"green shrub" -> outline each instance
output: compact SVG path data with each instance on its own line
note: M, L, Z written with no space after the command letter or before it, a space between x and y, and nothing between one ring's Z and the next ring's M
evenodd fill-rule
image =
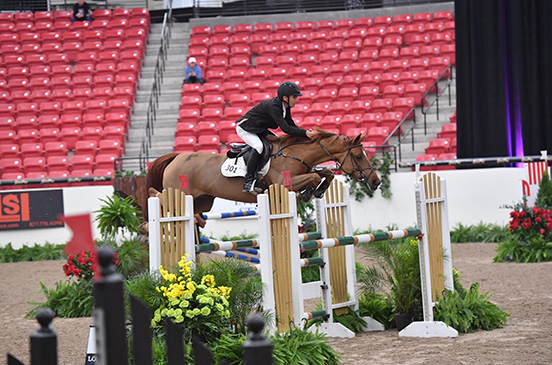
M445 290L443 296L435 306L435 320L443 322L462 333L472 332L479 329L490 330L494 328L500 328L504 326L509 314L501 310L494 304L489 301L491 295L489 292L482 294L479 293L480 283L474 282L471 286L469 291L465 290L458 281L458 272L455 270L454 281L455 291Z
M552 210L546 210L535 206L531 208L519 203L510 214L509 235L497 248L498 255L494 258L494 262L540 262L552 260Z
M451 242L458 243L483 242L500 242L508 236L508 227L480 222L476 225L465 226L460 223L450 231L450 236Z
M43 245L34 244L34 246L24 246L19 249L14 249L10 242L3 247L0 247L0 262L15 262L32 261L55 260L64 259L63 249L65 245L61 244L56 244L46 243Z
M539 190L536 197L535 206L536 206L542 209L552 209L552 182L550 179L548 172L545 171L539 185Z
M139 216L141 212L136 207L131 197L122 198L115 194L105 199L100 199L104 204L96 211L93 213L98 213L96 221L101 234L104 239L109 239L113 240L119 232L120 228L125 228L131 233L139 233L140 231L139 227L141 223Z
M394 323L394 310L393 305L390 300L385 295L368 292L364 292L358 297L359 305L359 313L361 317L370 317L384 325L386 329L393 327Z
M213 275L218 286L224 286L232 288L228 302L229 304L228 309L232 315L229 319L231 327L233 328L235 333L241 333L245 334L247 330L245 323L247 315L253 311L262 311L262 282L260 276L256 275L253 269L248 263L237 260L214 260L210 261L197 263L196 267L192 271L192 277L196 282L200 282L202 277L206 275Z
M422 317L421 287L418 245L417 239L408 238L400 240L379 241L362 244L361 247L366 250L369 255L375 259L376 265L365 267L357 271L357 279L361 286L361 292L376 293L387 293L389 299L393 305L393 314L404 314L411 313L415 319Z
M94 300L92 294L92 289L93 285L91 280L73 281L68 280L66 281L57 281L54 289L49 289L40 281L41 289L46 298L46 302L42 303L34 302L28 303L37 306L26 315L27 318L34 318L38 309L45 307L51 308L54 312L56 317L66 318L85 317L89 317L94 305Z
M317 365L321 364L330 365L340 363L340 355L326 343L324 334L318 333L313 333L297 329L292 332L287 332L283 334L276 334L271 339L274 344L274 349L273 356L275 365L301 364L308 365Z

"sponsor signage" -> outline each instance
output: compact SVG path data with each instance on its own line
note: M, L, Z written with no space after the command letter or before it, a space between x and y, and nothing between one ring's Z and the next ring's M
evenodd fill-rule
M64 213L63 208L63 195L62 190L44 190L40 191L0 192L0 230L30 229L35 228L42 228L63 227L64 223L59 217Z

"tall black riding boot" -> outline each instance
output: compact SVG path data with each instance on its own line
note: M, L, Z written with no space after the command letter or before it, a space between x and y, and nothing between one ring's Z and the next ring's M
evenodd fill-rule
M257 170L259 163L261 155L254 149L252 150L247 163L247 173L245 179L243 190L244 192L248 192L256 195L262 190L255 187Z

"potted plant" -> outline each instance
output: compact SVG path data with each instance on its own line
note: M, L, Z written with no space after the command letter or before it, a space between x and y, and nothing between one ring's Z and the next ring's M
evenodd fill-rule
M140 233L139 227L141 223L139 216L140 212L133 204L133 200L129 197L123 198L114 193L112 196L105 199L99 199L105 204L98 210L94 212L98 214L96 218L101 235L106 240L116 240L118 234L123 230L125 230L131 234L136 234Z
M401 240L372 242L362 246L371 257L375 260L377 264L367 267L361 268L357 274L362 290L373 293L385 291L392 305L398 331L410 324L413 319L421 318L422 308L421 297L421 288L418 245L418 240L410 238Z

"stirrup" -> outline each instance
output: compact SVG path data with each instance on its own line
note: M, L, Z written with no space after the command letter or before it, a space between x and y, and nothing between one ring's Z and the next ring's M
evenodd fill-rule
M255 179L254 179L250 181L246 181L242 190L244 192L250 193L254 195L258 195L263 190L255 186L257 180Z

